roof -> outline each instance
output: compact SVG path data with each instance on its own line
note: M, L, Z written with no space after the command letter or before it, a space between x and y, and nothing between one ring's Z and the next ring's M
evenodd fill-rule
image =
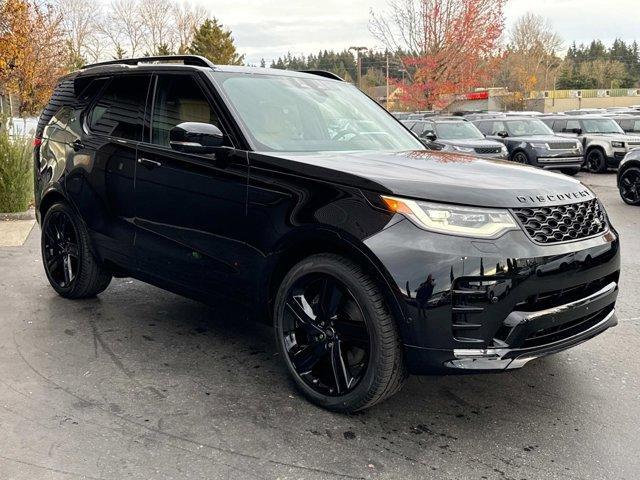
M148 70L152 71L162 68L183 68L209 70L220 72L240 73L264 75L274 75L305 78L316 78L320 76L329 80L342 81L338 76L329 72L319 71L311 71L303 72L257 67L252 67L228 65L216 65L204 57L193 55L170 55L164 56L144 57L114 60L87 65L78 71L71 73L66 78L89 74L140 70L144 71Z

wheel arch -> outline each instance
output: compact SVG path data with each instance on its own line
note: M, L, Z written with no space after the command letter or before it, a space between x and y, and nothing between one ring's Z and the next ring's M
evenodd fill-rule
M43 195L39 203L36 213L41 224L47 212L52 205L58 202L62 202L69 203L67 199L61 192L56 189L50 189Z
M273 308L273 303L283 278L292 267L303 259L315 254L324 253L331 253L343 256L362 267L373 278L380 289L391 312L397 323L405 320L407 316L398 297L399 293L393 287L394 283L388 271L375 255L359 240L351 238L342 232L333 231L328 229L306 229L302 231L293 232L283 240L268 271L267 277L265 305L268 311L267 321L272 320ZM403 329L398 324L399 332Z

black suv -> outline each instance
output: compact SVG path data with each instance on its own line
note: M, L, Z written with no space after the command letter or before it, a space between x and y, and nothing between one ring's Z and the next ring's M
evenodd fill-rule
M478 120L473 122L484 135L505 144L509 153L509 159L517 163L532 165L545 169L557 169L568 175L574 175L578 173L583 163L583 152L582 145L579 141L556 136L552 130L540 120L534 118L507 117L494 119Z
M35 196L42 233L43 264L52 287L63 297L75 299L96 295L106 289L112 277L130 276L189 297L216 304L234 302L257 319L272 323L280 354L298 387L312 401L331 410L347 412L365 408L397 392L408 373L496 371L520 367L530 360L577 345L617 324L614 308L619 272L619 239L600 203L588 188L565 176L465 155L429 151L393 117L354 86L323 72L308 73L215 65L197 56L121 60L87 67L63 78L41 117L35 147Z
M425 120L403 122L429 149L464 153L487 158L508 159L508 150L502 143L488 139L471 123L460 117L454 118L437 118Z

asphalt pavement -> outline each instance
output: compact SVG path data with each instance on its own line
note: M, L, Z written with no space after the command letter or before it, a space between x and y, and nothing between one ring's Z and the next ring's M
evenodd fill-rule
M245 321L239 314L222 306L211 308L130 279L118 279L96 299L72 302L58 297L45 280L39 253L39 228L34 228L23 246L0 248L0 479L287 479L377 478L402 479L638 479L640 469L640 208L627 206L618 197L614 174L578 176L599 194L622 239L623 268L617 309L620 324L597 338L563 353L530 362L521 370L495 375L411 377L398 395L362 413L349 416L329 413L311 405L295 390L277 354L270 328Z

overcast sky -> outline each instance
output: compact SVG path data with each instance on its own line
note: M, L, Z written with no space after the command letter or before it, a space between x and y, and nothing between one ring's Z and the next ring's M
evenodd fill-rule
M246 62L258 64L262 57L268 61L290 52L294 54L316 53L322 49L342 49L354 45L381 47L369 33L368 26L371 8L377 11L384 10L388 0L193 0L203 5L224 24L232 30L238 50L246 55ZM617 37L627 40L640 40L640 0L508 0L506 10L507 26L511 25L521 14L531 11L547 17L568 46L573 41L585 43L596 37L608 43Z

